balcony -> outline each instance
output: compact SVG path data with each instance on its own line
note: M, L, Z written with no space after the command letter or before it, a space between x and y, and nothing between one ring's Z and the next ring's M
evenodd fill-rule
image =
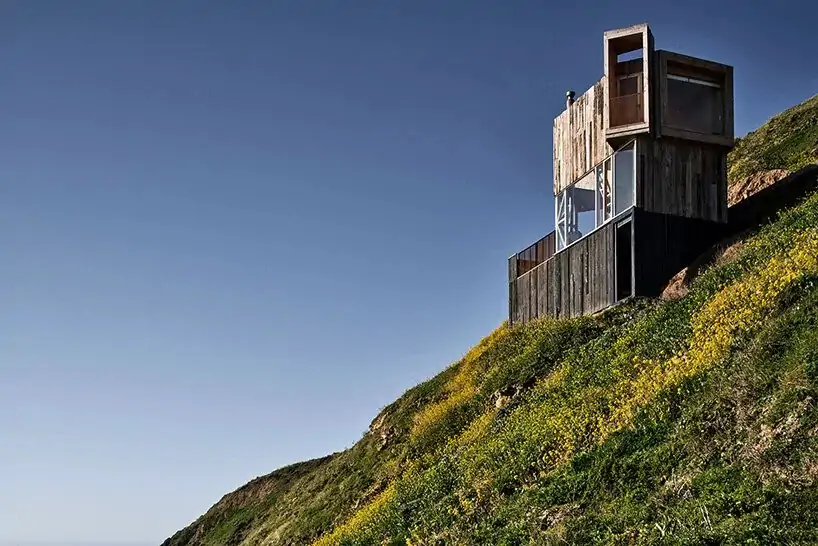
M643 98L642 93L636 93L614 97L610 97L609 113L610 123L610 127L619 127L644 122Z
M509 280L511 281L524 275L552 257L553 255L586 236L633 206L636 180L636 141L632 140L620 148L555 197L555 230L523 250L509 257Z
M525 249L512 256L509 260L509 279L512 280L528 272L547 260L555 253L556 234L553 231Z

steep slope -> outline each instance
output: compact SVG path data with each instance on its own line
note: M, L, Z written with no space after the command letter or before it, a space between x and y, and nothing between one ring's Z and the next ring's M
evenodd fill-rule
M744 179L756 173L778 169L795 171L811 163L818 162L818 94L804 102L770 119L765 125L741 138L737 139L735 147L730 156L729 177L731 185L739 184Z
M265 476L257 478L233 492L226 495L192 525L174 535L174 543L183 544L237 544L257 525L261 523L260 517L266 515L273 508L279 513L286 515L286 508L279 500L288 495L297 498L299 492L315 492L316 488L310 487L312 477L321 474L322 470L331 463L333 456L328 456L323 458L290 465L277 470Z
M226 496L193 524L167 540L164 545L235 544L252 545L622 543L818 543L818 193L807 193L802 201L760 229L744 235L740 245L698 273L681 297L668 301L635 301L594 317L542 321L522 327L501 326L441 374L412 389L381 412L362 439L348 451L275 471ZM793 170L818 159L818 97L814 97L741 139L730 159L731 184L746 184L749 174L776 169ZM818 187L818 174L809 170L807 183L799 187Z

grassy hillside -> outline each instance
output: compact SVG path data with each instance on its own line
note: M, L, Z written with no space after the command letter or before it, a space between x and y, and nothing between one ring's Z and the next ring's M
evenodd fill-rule
M521 327L501 326L439 375L410 390L380 413L362 439L352 449L325 458L288 467L257 479L225 497L196 522L167 540L164 545L234 544L257 545L445 544L486 545L590 543L616 544L685 543L818 543L818 197L816 193L746 238L742 246L696 277L685 296L674 301L634 301L597 316L568 320L545 320ZM742 139L730 159L732 181L756 170L797 167L817 158L818 97L812 98Z
M758 129L737 140L735 147L730 156L729 179L733 183L756 172L780 169L794 171L811 163L818 162L818 94L810 99L774 117Z

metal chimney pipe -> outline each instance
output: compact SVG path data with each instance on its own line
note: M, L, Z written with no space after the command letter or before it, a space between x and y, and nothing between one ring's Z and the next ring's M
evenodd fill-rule
M566 108L570 107L573 103L574 102L575 92L572 90L570 90L566 92Z

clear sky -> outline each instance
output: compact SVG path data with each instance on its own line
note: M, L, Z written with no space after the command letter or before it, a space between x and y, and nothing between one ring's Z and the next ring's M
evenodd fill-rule
M0 485L0 540L159 542L203 513L222 493L285 464L343 449L358 440L378 411L408 388L445 367L503 320L507 312L506 258L551 230L551 128L569 87L581 94L602 75L602 32L647 20L658 46L735 65L736 133L742 134L818 91L818 2L699 1L672 2L296 1L259 2L61 1L0 2Z

